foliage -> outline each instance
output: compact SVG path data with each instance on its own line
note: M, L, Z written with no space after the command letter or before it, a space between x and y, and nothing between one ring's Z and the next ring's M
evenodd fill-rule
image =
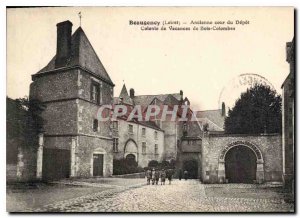
M233 109L228 111L228 117L226 117L224 126L226 133L250 134L265 133L277 133L281 132L281 97L273 90L269 86L265 86L260 84L256 84L245 92L241 94L241 97L237 100Z
M159 165L158 161L154 160L151 160L150 162L149 160L148 167L153 168L159 167L157 166Z
M150 169L154 168L163 169L175 169L175 167L176 161L172 159L170 162L165 160L161 161L163 162L159 162L155 160L153 160L149 161L147 169L150 168Z
M144 169L140 167L138 167L138 165L136 161L134 161L126 159L122 158L124 159L114 159L113 162L113 175L119 175L135 173L144 172Z
M14 139L18 138L21 142L21 146L31 145L36 144L37 137L38 133L43 132L44 121L41 114L45 108L45 105L39 101L34 99L29 100L28 97L21 98L14 100L8 97L7 98L7 116L6 120L7 128L7 139Z
M163 160L160 165L162 169L163 168L166 169L171 167L170 164L170 162Z

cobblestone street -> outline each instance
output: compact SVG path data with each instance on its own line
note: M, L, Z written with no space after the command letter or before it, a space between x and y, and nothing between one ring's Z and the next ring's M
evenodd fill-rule
M57 202L53 204L46 205L43 207L27 211L42 212L292 212L294 207L293 204L285 203L283 199L283 194L279 192L280 188L275 189L271 187L267 187L263 185L229 184L214 184L210 185L202 184L195 180L182 181L174 180L171 185L166 184L165 186L157 185L141 185L133 187L117 186L111 189L67 200Z

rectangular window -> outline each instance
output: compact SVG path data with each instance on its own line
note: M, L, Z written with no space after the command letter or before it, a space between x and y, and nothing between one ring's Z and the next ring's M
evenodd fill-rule
M142 142L142 154L146 154L146 142Z
M118 129L118 121L112 121L112 128L117 131Z
M142 128L142 136L145 137L146 135L146 128Z
M156 131L155 130L154 135L154 136L157 141L158 137L158 132Z
M113 152L118 152L118 148L119 140L118 142L119 139L118 138L114 138L113 141Z
M132 134L133 134L133 125L129 124L128 127L128 132Z
M158 144L155 144L155 152L154 150L155 155L158 155Z
M99 120L95 119L93 121L93 131L96 132L98 131L98 121Z
M91 88L91 101L93 101L95 103L100 104L100 84L94 81L92 81Z

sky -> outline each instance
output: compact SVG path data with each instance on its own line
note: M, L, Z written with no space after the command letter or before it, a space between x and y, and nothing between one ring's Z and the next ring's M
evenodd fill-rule
M55 54L56 50L56 24L69 19L73 24L73 33L79 26L78 11L82 14L82 27L115 85L114 92L117 97L125 81L128 90L133 87L136 95L176 93L183 89L184 96L188 97L193 107L197 110L207 110L220 108L220 99L229 105L238 97L245 87L236 87L232 81L238 80L240 74L257 74L267 79L277 91L281 94L281 86L289 71L289 66L286 60L285 42L291 41L294 35L294 10L290 7L257 7L239 8L235 7L217 8L185 7L181 8L175 7L134 8L126 7L113 8L109 7L63 7L59 8L29 8L7 9L7 95L12 98L28 96L31 77L48 63ZM197 21L201 20L208 21L249 20L249 25L235 25L236 31L141 31L139 26L129 25L129 20L138 21L178 21L189 24L192 20Z

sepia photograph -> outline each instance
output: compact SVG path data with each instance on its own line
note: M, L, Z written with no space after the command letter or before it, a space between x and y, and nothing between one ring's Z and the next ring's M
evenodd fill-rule
M295 213L295 118L295 7L75 7L41 7L6 7L6 211L10 213L68 213L72 212L95 213Z

